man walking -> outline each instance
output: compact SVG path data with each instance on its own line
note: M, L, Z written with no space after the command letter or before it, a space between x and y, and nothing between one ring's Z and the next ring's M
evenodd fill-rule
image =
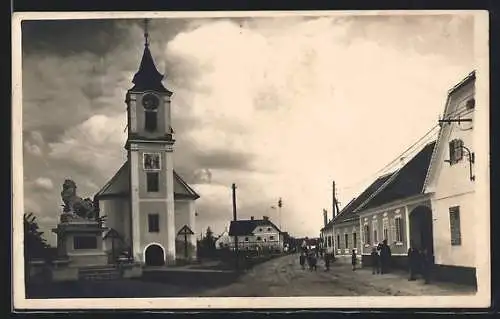
M390 247L387 245L387 241L388 240L384 239L380 248L380 252L381 270L381 274L386 274L388 271L389 266L391 257L391 252Z

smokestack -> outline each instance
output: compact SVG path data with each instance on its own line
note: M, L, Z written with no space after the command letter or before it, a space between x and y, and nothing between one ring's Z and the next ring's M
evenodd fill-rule
M327 210L325 209L323 210L324 226L326 226L328 222L327 215Z

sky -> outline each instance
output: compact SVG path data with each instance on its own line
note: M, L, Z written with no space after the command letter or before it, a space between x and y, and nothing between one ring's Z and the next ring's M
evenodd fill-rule
M359 193L381 173L380 169L397 159L388 169L395 169L411 156L411 152L399 161L398 156L433 127L443 111L447 91L474 69L474 16L452 14L427 16L327 16L305 17L154 19L150 22L150 47L158 68L165 76L164 84L172 92L172 125L176 133L174 168L202 196L197 202L198 217L195 232L204 232L209 225L216 233L223 232L232 217L231 184L236 182L238 215L241 219L266 215L294 236L317 236L323 223L322 209L326 208L331 219L332 181L335 180L341 208ZM127 158L124 148L126 120L125 94L139 65L144 43L142 20L117 20L81 20L25 21L22 25L24 188L24 210L36 214L47 239L54 245L55 237L49 232L57 223L62 208L60 194L64 179L71 178L77 183L79 197L93 197ZM280 197L284 200L280 220L277 210L272 208ZM436 130L414 148L413 153L436 136Z

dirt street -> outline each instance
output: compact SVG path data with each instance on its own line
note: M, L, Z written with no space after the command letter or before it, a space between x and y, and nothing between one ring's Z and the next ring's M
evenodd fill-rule
M354 273L348 264L332 263L329 273L325 271L322 260L319 261L318 271L301 270L298 255L288 255L267 262L257 266L244 275L236 282L227 286L206 291L201 295L209 297L225 296L242 297L270 297L293 296L380 296L385 295L404 296L475 294L475 288L447 283L432 283L426 286L422 280L409 282L404 272L379 275L373 275L369 269L358 269Z

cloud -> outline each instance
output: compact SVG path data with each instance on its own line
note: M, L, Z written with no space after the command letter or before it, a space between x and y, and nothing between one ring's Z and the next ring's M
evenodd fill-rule
M472 69L473 61L471 19L464 16L437 16L433 17L381 17L226 19L196 19L189 21L154 21L151 32L151 50L160 71L167 73L166 86L174 92L172 106L172 124L176 134L175 168L202 195L197 204L199 228L210 226L217 232L222 231L232 217L231 184L237 183L238 215L244 217L267 215L277 222L278 212L269 208L283 197L282 222L286 230L297 235L315 235L322 222L321 209L331 206L331 180L336 179L341 201L347 202L361 189L352 186L384 166L433 125L443 108L446 91ZM142 54L142 31L136 22L120 21L114 25L122 36L120 43L111 45L105 51L101 41L97 52L73 43L74 54L58 54L56 49L43 51L32 50L23 57L23 81L23 111L25 142L25 178L34 180L42 174L56 182L68 177L75 179L82 194L93 194L110 178L125 160L124 144L126 119L124 98ZM26 207L37 207L42 216L52 216L59 211L59 190L52 190L50 200L26 185ZM83 42L90 43L107 37L84 33ZM50 40L43 43L57 48L56 41Z
M42 190L52 190L54 186L51 179L43 177L38 177L34 182L35 187Z

